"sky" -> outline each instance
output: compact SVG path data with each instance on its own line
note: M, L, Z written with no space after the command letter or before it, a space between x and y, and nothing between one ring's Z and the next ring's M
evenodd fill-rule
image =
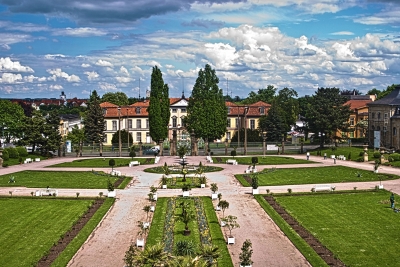
M225 95L247 97L249 93L273 85L279 90L287 87L296 90L299 96L312 95L320 87L336 87L346 91L356 89L365 94L369 90L375 88L383 91L388 85L400 83L400 1L396 0L223 0L134 0L0 0L0 98L59 98L62 91L70 98L87 98L94 89L100 96L108 92L124 92L129 97L143 97L150 88L152 67L157 66L162 70L164 82L168 84L170 97L189 97L199 71L209 64L214 68L219 79L219 86Z

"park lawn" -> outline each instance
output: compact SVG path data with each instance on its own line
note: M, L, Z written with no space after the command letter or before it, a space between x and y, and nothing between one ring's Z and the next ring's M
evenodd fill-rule
M77 167L98 168L111 168L109 164L109 159L113 159L115 160L115 164L114 168L121 167L127 167L131 161L136 161L140 162L141 165L146 164L154 164L154 158L101 158L95 158L91 159L78 159L71 162L66 162L53 165L47 167Z
M310 151L310 154L316 156L320 151L320 154L323 158L324 153L326 153L328 158L330 158L332 154L333 155L337 156L342 155L346 157L346 160L351 160L355 161L359 158L363 158L363 155L360 154L364 152L363 147L359 147L351 146L353 147L345 146L337 146L339 147L334 147L333 151L331 147L326 147L322 149L318 148L314 150ZM373 156L374 150L372 149L368 149L368 155L369 161L372 160L376 160Z
M69 200L53 198L49 199L35 198L0 198L0 218L2 218L1 225L0 244L1 266L34 266L51 247L59 240L61 236L71 228L74 223L87 209L93 200L83 199L73 199Z
M400 242L400 237L397 233L400 226L399 213L395 213L390 207L389 201L390 193L382 190L383 191L354 193L332 194L305 195L299 196L275 196L278 202L308 230L316 237L339 258L343 261L346 266L398 266L398 245Z
M353 182L378 181L381 179L386 180L398 179L400 176L383 174L376 174L372 171L361 170L343 166L330 166L326 167L293 168L284 169L272 168L259 173L258 172L259 186L285 185L300 184L313 184L330 183ZM239 174L234 176L240 181L243 186L250 186L250 184L242 177L247 174ZM361 177L357 176L361 173Z
M318 163L308 160L296 159L289 157L268 156L262 157L264 156L258 156L258 164L255 165L274 165L295 164L303 164ZM230 159L234 159L239 163L237 164L249 165L253 165L252 162L252 157L220 157L223 161L224 164L226 160ZM214 156L213 162L216 163L218 162Z
M70 172L66 171L22 171L16 173L0 176L0 187L13 187L44 188L48 186L51 188L65 188L88 189L106 189L108 178L114 183L118 178L114 176L99 175L95 172L85 171ZM11 176L15 178L16 183L8 183Z

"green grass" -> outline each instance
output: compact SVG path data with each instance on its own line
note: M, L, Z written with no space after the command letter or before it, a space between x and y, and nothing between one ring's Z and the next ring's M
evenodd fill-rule
M210 197L201 197L204 207L207 218L213 245L215 245L219 247L220 256L218 260L218 266L224 266L228 267L233 266L232 260L230 256L229 251L226 244L226 241L221 230L221 226L220 225L216 214L214 208L212 201Z
M258 201L261 206L269 216L277 225L281 230L290 240L294 245L303 255L312 266L328 266L314 250L300 237L272 207L268 204L262 195L255 195L256 200Z
M338 194L326 194L295 196L290 197L286 196L276 196L277 201L307 229L348 266L398 266L398 245L400 242L400 237L397 233L400 226L399 213L395 213L390 207L389 201L390 193L386 191L377 191L375 192L369 192Z
M329 166L327 167L299 168L277 169L270 169L265 172L261 172L258 174L259 182L259 186L285 185L300 184L313 184L330 183L353 182L378 181L380 179L384 180L397 179L400 177L395 175L380 174L378 175L373 172L371 166L371 171L361 170L343 166ZM243 174L235 175L235 177L239 180L243 186L251 186L243 177ZM363 176L357 177L359 172Z
M209 165L205 166L203 164L203 172L206 173L211 172L215 172L223 170L223 168ZM150 173L155 173L164 174L163 166L155 166L157 167L148 168L143 171ZM181 172L181 170L177 171L171 171L171 174L180 174ZM188 170L188 173L195 173L195 171L193 170ZM178 167L181 168L181 166ZM170 164L169 166L171 167Z
M295 164L305 164L316 163L316 162L299 159L295 159L290 157L266 156L264 157L259 155L258 160L258 164L255 165L274 165ZM222 158L223 164L228 159L234 159L239 163L237 164L249 165L253 165L252 162L252 157L219 157ZM218 163L215 156L213 159L214 163Z
M324 153L327 153L327 157L330 158L331 154L336 156L340 155L344 155L346 158L346 160L349 160L349 155L351 152L351 160L355 161L359 158L363 158L364 157L359 154L364 152L363 147L359 147L351 146L353 147L345 146L340 146L336 147L326 147L322 149L319 148L308 152L312 155L316 156L320 151L320 154L323 158ZM368 156L369 160L376 160L373 156L374 150L372 149L368 149ZM331 149L334 148L334 150Z
M3 164L7 164L8 166L19 165L19 158L10 158L6 161L3 161ZM42 162L42 160L50 159L48 158L50 157L45 157L40 155L30 154L27 156L22 158L23 161L27 158L31 158L34 162L35 158L40 158ZM21 163L23 164L25 163Z
M68 263L83 244L111 207L116 199L114 198L106 198L104 203L90 220L73 240L58 257L51 266L54 267L62 267L67 266Z
M48 186L52 188L65 188L88 189L107 189L107 182L109 178L114 182L115 182L117 178L113 176L97 175L92 172L88 171L69 172L65 171L24 171L0 176L0 186L2 187L21 186L31 188L45 188ZM11 176L14 176L16 183L8 183Z
M164 227L165 217L167 209L168 198L164 197L161 197L157 199L156 208L154 213L150 230L147 238L146 245L147 246L152 246L160 242L163 242ZM138 229L138 233L140 231L139 227Z
M39 260L60 238L66 231L70 229L75 221L86 211L92 200L84 199L72 199L70 200L62 199L15 198L0 198L0 216L1 220L0 249L0 253L2 261L2 266L30 266L35 265Z
M85 159L81 159L75 160L71 162L67 162L53 165L47 167L79 167L96 168L94 167L103 168L111 168L109 165L109 160L112 158L103 158L99 157L101 158ZM123 167L127 167L131 161L138 161L141 165L146 164L154 164L154 158L135 158L132 160L132 158L114 158L115 162L115 164L114 168L121 166ZM151 162L146 163L148 159Z

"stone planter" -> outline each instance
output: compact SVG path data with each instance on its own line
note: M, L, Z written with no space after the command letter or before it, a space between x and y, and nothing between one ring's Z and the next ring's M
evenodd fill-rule
M252 192L252 194L255 195L255 194L259 194L259 189L258 188L254 189L253 187Z
M137 247L144 247L144 239L140 239L138 238L136 242Z
M157 193L154 193L153 198L154 201L157 201L158 195L157 197Z
M110 198L116 198L116 191L115 190L113 191L108 191L108 195L106 195Z
M155 211L155 206L150 206L150 211L153 212Z
M225 222L221 220L220 222L220 226L223 227L227 224Z
M378 187L378 189L384 189L384 186L382 185L377 185Z
M233 237L228 237L227 244L235 244L235 238Z
M218 194L216 193L212 193L211 198L213 199L211 200L218 199Z
M220 206L216 206L215 210L218 211L222 210L221 209Z
M205 188L205 184L201 184L201 188Z
M240 265L240 267L252 267L252 265Z
M162 185L163 190L164 189L167 189L167 185Z
M143 224L143 228L149 228L150 224L150 222L144 222Z
M190 191L183 191L183 197L189 197L190 195Z

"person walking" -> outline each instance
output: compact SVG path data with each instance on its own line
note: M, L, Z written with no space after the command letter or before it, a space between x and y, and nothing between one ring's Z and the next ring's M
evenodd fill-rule
M390 197L391 208L394 209L395 204L395 200L394 193L392 193Z

